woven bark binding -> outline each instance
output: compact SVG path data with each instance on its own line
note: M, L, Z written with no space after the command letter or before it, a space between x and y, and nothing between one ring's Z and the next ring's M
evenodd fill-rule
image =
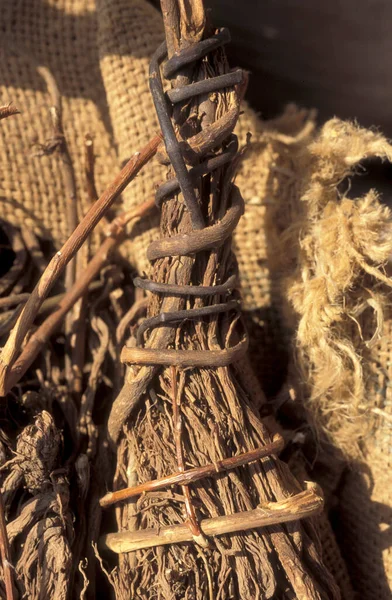
M242 201L237 188L231 184L236 158L225 167L220 166L202 179L195 179L191 185L184 161L185 152L176 138L161 84L158 65L166 53L161 45L154 54L150 69L150 85L169 157L184 197L180 202L176 188L162 202L161 239L150 244L147 255L153 264L149 316L136 341L142 348L124 348L122 358L131 366L124 386L113 406L108 427L112 442L117 443L118 474L116 486L124 486L124 465L132 464L127 477L135 482L166 476L168 471L183 470L186 463L198 465L249 450L256 443L269 444L268 432L257 416L257 406L264 400L230 364L245 341L232 310L232 302L220 304L203 300L204 294L193 302L190 294L182 291L184 285L201 286L222 285L236 270L230 248L230 235L237 222ZM181 596L191 592L201 599L216 589L218 596L233 595L248 599L261 592L266 598L294 593L297 597L310 598L339 597L336 586L322 565L316 547L317 537L311 523L267 530L206 539L200 528L199 520L252 509L255 503L285 499L299 487L282 462L271 459L251 467L244 465L240 474L212 480L210 485L183 486L186 519L195 543L187 548L174 544L156 549L121 556L118 585L123 589L131 576L133 593L142 598L152 586L171 596ZM189 143L189 163L199 170L199 161L192 162L192 156L208 144L210 157L214 148L221 165L237 146L228 115L238 110L236 93L229 89L173 109L173 120L179 140ZM213 84L212 77L228 72L223 52L219 48L228 35L219 30L201 41L205 26L204 21L188 29L184 13L181 20L182 42L189 36L188 45L179 45L176 54L169 36L175 26L168 25L169 60L162 69L170 77L176 76L174 90L191 89L194 81ZM172 525L184 519L177 499L166 496L164 501L156 503L153 496L146 494L142 518L139 503L117 510L120 529L152 531L158 523ZM202 47L215 47L209 61L199 61ZM197 157L207 169L203 149ZM160 325L145 338L144 331ZM182 64L184 55L194 57ZM190 13L197 15L197 2ZM151 551L154 560L145 560ZM174 61L187 66L174 67ZM165 285L169 292L161 297ZM220 319L217 312L227 313ZM163 289L157 294L157 283ZM204 323L197 318L206 315Z

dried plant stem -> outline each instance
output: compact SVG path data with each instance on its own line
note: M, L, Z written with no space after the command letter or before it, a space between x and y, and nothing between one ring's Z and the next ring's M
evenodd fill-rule
M85 293L75 304L72 311L69 312L66 318L66 334L67 332L67 321L71 330L70 345L70 353L71 389L74 394L82 394L83 382L83 368L85 357L86 335L87 296ZM95 158L93 141L90 135L86 135L84 140L85 160L84 170L86 190L91 205L98 199L95 182ZM89 248L87 244L78 254L76 258L76 270L77 276L85 271L89 258Z
M127 329L132 321L134 319L143 312L145 312L148 304L148 298L143 297L138 300L136 300L129 310L125 314L122 318L117 327L116 334L116 341L119 346L121 344L125 336Z
M30 295L28 292L24 292L26 293L15 294L4 297L5 298L0 298L0 308L8 308L9 306L18 305L27 301ZM1 318L2 320L4 315L10 316L7 311L7 313L3 313L1 314ZM13 313L15 311L9 311L9 312Z
M10 561L10 549L5 518L3 498L0 491L0 552L3 570L6 593L6 600L15 600L16 597L14 591L12 570L13 568Z
M62 105L61 96L55 78L47 67L41 65L36 69L45 81L51 100L50 112L53 128L53 144L56 144L56 149L60 158L64 177L67 197L67 219L69 235L71 235L75 228L78 220L77 209L76 183L72 161L64 134L62 118Z
M20 114L20 111L16 108L12 102L8 103L10 104L0 106L0 120L4 119L17 114Z
M81 276L64 296L53 313L48 317L31 337L19 358L10 370L5 382L5 394L9 391L20 379L31 365L51 336L56 330L67 313L74 306L75 302L85 294L90 284L108 260L111 254L123 239L126 225L133 220L139 219L155 207L154 200L150 200L131 210L121 216L123 226L119 228L117 218L113 222L113 227L109 232L108 236L86 268Z
M310 484L308 489L282 501L274 502L267 502L252 510L201 520L200 526L203 533L207 536L217 536L241 531L254 530L258 528L297 520L310 517L320 513L323 508L323 497L320 488L314 484ZM155 528L105 535L102 540L104 546L117 553L125 553L147 548L193 541L193 536L186 524L162 527L158 530Z
M85 150L85 161L84 168L86 187L87 195L91 203L93 203L97 200L98 196L95 181L95 160L94 145L93 140L90 134L85 135L85 142L84 146Z
M62 99L55 78L47 68L40 66L37 70L45 80L51 99L50 113L53 126L53 144L60 162L65 184L68 233L69 237L78 225L78 209L76 182L74 169L63 127ZM66 315L65 326L66 347L65 358L65 376L72 390L76 392L81 392L82 363L84 358L84 331L83 324L84 320L83 299ZM75 281L84 268L87 257L83 251L66 265L65 278L65 290L69 292Z
M184 473L185 469L185 462L182 441L182 420L180 412L181 392L181 385L179 392L177 384L177 367L171 366L172 386L173 426L173 430L175 443L178 469L180 473ZM187 525L192 534L194 541L203 546L209 546L201 532L192 501L190 490L188 484L182 484L181 488L185 501L185 509L187 517Z
M65 293L62 293L46 298L42 304L38 312L38 316L43 315L49 312L58 305L60 301L65 297ZM10 304L24 304L28 299L31 293L22 293L0 299L0 308L8 306ZM16 310L10 310L0 314L0 324L12 317L15 311ZM99 281L94 281L88 287L89 292L96 291L102 287L102 283ZM4 304L1 302L4 301Z
M169 53L174 53L179 47L178 40L180 39L179 22L178 6L176 0L161 0L161 8L164 20L168 25L166 29L166 40L167 46Z
M83 386L83 367L85 359L86 331L87 299L87 294L84 293L69 312L66 317L66 325L65 329L66 333L70 335L69 339L70 349L69 365L71 377L69 381L70 389L76 394L81 394ZM76 257L76 269L77 279L83 278L85 270L88 264L89 252L88 244L79 251Z
M144 493L154 491L175 485L179 485L190 484L206 477L212 477L217 474L228 470L233 469L271 455L278 455L283 448L284 444L283 438L277 433L271 443L257 449L235 456L221 460L216 463L198 467L177 473L152 481L148 482L129 488L107 493L99 502L102 507L140 495Z
M248 338L246 337L233 347L220 350L212 350L207 352L203 350L178 350L150 348L134 348L124 347L121 352L120 359L123 363L128 363L134 365L157 365L176 366L184 368L189 367L222 367L227 366L237 361L246 354L248 347Z
M145 147L131 158L112 183L90 209L60 250L53 257L31 295L16 323L2 351L0 358L0 394L4 395L6 391L5 383L8 370L12 366L19 351L25 336L32 324L42 303L60 274L68 263L75 255L86 239L108 209L125 188L136 176L141 169L155 154L161 139L161 135L155 135Z
M5 381L5 393L7 393L20 379L31 365L69 311L74 305L77 300L82 297L87 290L89 285L99 272L108 259L111 253L118 244L119 239L113 238L107 238L87 267L82 277L76 281L72 288L65 294L55 310L44 322L31 337L19 357L9 371Z
M68 231L69 237L77 226L78 221L76 184L73 166L66 139L64 133L62 117L62 101L60 92L55 78L51 72L47 67L40 65L37 70L44 80L46 84L51 100L51 105L49 109L53 128L53 141L50 142L59 157L65 185L66 195L66 208ZM66 268L65 285L66 291L71 287L75 279L76 273L76 261L70 261ZM71 326L70 322L67 329Z

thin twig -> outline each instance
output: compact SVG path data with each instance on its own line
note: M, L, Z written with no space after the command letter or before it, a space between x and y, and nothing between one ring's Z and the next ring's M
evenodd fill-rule
M51 98L51 105L49 110L53 127L53 138L48 144L51 151L57 154L64 179L66 196L66 210L68 237L72 234L78 224L77 192L74 168L63 126L62 98L55 78L47 67L39 66L38 71L45 81ZM66 349L65 356L65 376L72 389L78 389L80 384L80 375L78 365L73 369L74 363L83 358L80 351L82 341L78 342L72 334L75 330L77 339L82 333L80 326L81 306L76 306L74 310L69 312L66 317L65 324ZM74 258L67 263L65 273L65 291L70 290L77 276L80 259Z
M86 334L87 299L87 295L85 292L80 299L75 304L66 316L65 327L66 336L69 335L68 339L70 348L69 366L70 372L69 386L72 392L76 394L81 394L83 386L83 369L85 358ZM83 277L83 275L88 263L89 253L89 249L86 244L78 253L76 257L76 270L77 278Z
M0 357L0 394L4 395L6 388L5 382L8 371L16 359L26 334L30 328L42 303L60 274L68 263L74 256L104 214L129 183L134 179L141 169L155 154L161 139L161 135L155 135L145 147L131 158L112 183L90 209L67 241L51 260L40 280L34 289L4 347Z
M232 300L228 302L207 306L200 308L173 311L168 313L162 312L154 317L146 318L141 324L138 329L137 336L137 341L139 346L142 344L144 331L162 325L174 326L176 323L184 321L185 319L190 320L211 315L215 315L232 310L240 310L240 304L238 300Z
M161 293L173 296L180 296L182 295L203 297L206 296L211 296L219 294L230 294L238 285L238 279L237 275L231 275L223 284L208 286L187 285L181 286L173 284L163 283L159 283L152 280L139 277L134 278L133 282L134 286L154 293Z
M152 210L155 206L155 202L154 199L150 199L140 204L140 205L122 213L118 216L110 223L105 232L106 236L115 236L119 233L124 232L126 226L134 220L142 217Z
M202 520L200 526L203 533L208 536L217 536L237 532L251 530L276 524L294 521L314 516L322 511L324 503L321 489L315 484L308 484L308 489L284 500L276 502L265 502L255 509ZM193 536L186 524L180 524L158 528L142 529L131 532L126 531L107 535L102 538L102 545L117 553L124 553L152 547L193 541Z
M64 132L62 118L62 101L60 92L54 77L47 67L40 65L37 70L44 80L46 84L51 100L51 105L49 109L53 127L53 136L52 147L57 153L60 159L65 182L67 201L67 215L68 235L70 236L74 230L78 221L77 206L77 198L75 176L72 162Z
M11 101L9 104L0 106L0 120L7 118L14 115L20 114L20 112Z
M165 257L182 255L187 256L199 251L201 247L205 250L218 248L223 244L232 233L237 225L244 211L244 202L240 193L237 187L233 185L231 192L231 205L227 210L223 218L218 222L199 231L191 231L190 233L174 235L169 238L162 238L151 243L147 251L147 258L152 261Z
M120 321L117 327L116 332L116 341L119 346L122 343L127 329L132 320L136 318L140 313L145 312L148 304L148 298L144 297L134 302L129 310L125 314Z
M100 505L103 507L140 495L147 492L163 489L175 485L190 484L206 477L211 477L224 471L234 469L249 463L274 454L278 455L284 446L284 439L277 433L271 443L259 448L228 458L223 459L216 463L198 467L174 474L129 488L107 493L100 501Z
M37 316L44 315L54 309L65 296L65 292L63 293L54 295L45 299L40 308ZM20 304L25 303L28 299L31 293L22 293L0 299L0 308L3 307L14 304ZM95 281L90 284L88 289L89 293L97 290L102 287L102 282L98 281ZM14 310L10 310L0 314L0 323L1 323L9 318L14 314Z
M65 294L54 312L48 317L31 337L28 342L19 358L10 370L5 382L5 393L7 393L20 379L31 365L51 336L56 330L67 313L74 306L75 302L85 294L90 284L108 260L113 251L123 239L125 228L125 224L133 220L140 218L155 207L154 201L146 202L127 213L127 218L122 219L125 223L123 229L119 228L117 219L115 220L112 232L106 239L86 268L82 276L78 279L70 290Z
M219 350L203 351L205 350L178 350L168 349L123 347L120 357L121 362L133 365L155 365L176 366L184 368L189 367L222 367L227 366L237 361L246 354L248 347L248 338L246 335L239 343L232 347Z
M77 196L75 176L73 165L63 127L62 114L62 98L55 78L47 67L41 65L36 69L46 83L51 102L49 109L53 128L53 138L46 143L43 147L43 153L56 152L60 160L61 169L63 173L66 193L66 208L68 236L70 236L75 229L78 222L77 205ZM72 285L75 279L76 273L76 261L72 260L66 265L65 288L67 291ZM69 322L67 329L72 325Z
M204 553L201 549L198 549L198 554L202 560L204 564L205 567L208 584L209 596L209 600L214 600L213 578L212 579L211 570L208 561Z
M12 566L10 559L10 549L6 526L3 498L0 491L0 552L3 569L4 579L6 591L6 600L15 600L16 597L14 592Z
M185 464L182 441L182 418L180 413L181 391L178 394L177 377L177 367L171 366L172 385L173 429L178 469L180 473L185 473ZM204 537L201 532L192 501L189 487L186 483L180 486L185 499L185 509L187 517L187 524L196 542L204 546L208 546L208 542Z
M98 198L95 175L95 160L96 158L93 139L90 134L86 134L84 141L84 171L86 191L90 204L94 204ZM98 226L102 229L110 225L108 218L104 214Z
M15 294L2 298L0 298L0 308L7 308L10 306L17 305L23 303L27 301L30 295L30 293L26 292L25 293ZM2 319L4 314L5 315L8 313L1 313L0 318Z
M21 235L24 243L28 251L35 266L41 275L43 273L46 267L46 262L43 254L39 245L38 239L34 232L30 229L24 226L20 230Z
M85 151L84 153L85 157L84 167L85 179L87 195L92 205L96 201L98 197L95 180L95 162L94 143L92 138L90 134L86 134L85 139L84 147Z
M72 310L67 314L66 321L66 334L67 332L67 323L71 324L70 351L71 390L74 394L82 394L83 382L83 367L85 358L86 336L87 294L84 294L75 304ZM86 190L91 205L98 199L95 182L95 157L92 137L87 133L84 140L84 170ZM81 249L76 258L76 270L77 276L84 272L89 258L89 248ZM100 223L101 227L105 218L103 217Z

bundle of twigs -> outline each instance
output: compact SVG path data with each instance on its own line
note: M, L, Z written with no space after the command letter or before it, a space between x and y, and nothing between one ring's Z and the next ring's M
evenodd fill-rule
M46 267L46 253L29 228L19 231L6 223L1 224L2 234L11 247L10 266L0 279L0 334L5 342L1 355L2 367L1 387L5 398L2 405L0 437L0 556L1 560L0 595L8 600L20 597L37 598L94 598L96 574L100 569L95 550L101 527L99 500L112 476L105 440L105 430L97 424L104 421L111 396L120 388L123 375L116 348L117 341L122 339L131 320L144 306L144 299L135 300L135 294L130 284L131 269L116 257L116 250L124 238L127 225L134 223L153 208L153 202L148 201L130 212L121 214L103 228L103 242L94 254L90 249L89 234L124 188L157 150L161 137L155 136L147 146L133 156L106 191L97 200L94 179L94 151L91 138L87 136L85 143L86 190L93 206L74 230L74 210L69 211L71 236ZM61 160L68 185L70 210L84 191L75 188L72 162L62 130L61 101L54 78L47 71L43 71L54 98L50 109L54 127L53 139L40 146L39 153L54 153L54 160ZM12 105L0 110L1 119L18 113ZM71 261L84 242L84 254L78 253L76 264ZM39 280L31 294L31 283ZM130 311L124 311L129 302L133 305ZM65 268L64 287L60 278Z
M231 250L231 234L243 210L241 195L233 181L238 160L236 137L231 133L239 114L243 79L241 72L230 73L222 46L229 40L226 30L214 31L207 22L201 0L161 0L167 43L158 49L151 62L150 84L165 143L159 157L172 163L171 179L157 191L157 201L161 207L161 239L150 246L147 254L153 265L151 279L137 279L136 284L151 292L147 319L140 325L137 336L122 351L120 360L129 365L126 381L113 406L108 425L110 440L117 448L116 490L102 498L102 506L127 498L135 498L116 509L120 533L105 537L106 546L120 554L120 567L114 583L119 597L125 596L130 585L131 598L334 598L337 593L333 582L321 563L312 522L299 523L298 518L315 514L323 503L314 487L304 493L284 465L273 456L255 461L269 454L275 455L279 446L258 416L263 399L249 372L246 360L247 337L241 324L236 287L236 262ZM167 55L162 71L173 87L164 95L159 65Z

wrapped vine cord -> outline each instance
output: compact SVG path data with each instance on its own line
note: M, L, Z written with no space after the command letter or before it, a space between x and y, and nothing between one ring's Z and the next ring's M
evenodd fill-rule
M147 254L153 263L151 280L136 283L151 291L147 320L133 346L123 349L122 358L129 366L125 384L114 403L108 425L110 440L117 445L117 470L114 487L120 489L206 465L215 464L271 443L271 435L257 414L263 399L260 393L246 387L234 361L245 360L247 340L236 304L237 292L226 284L236 273L235 258L231 251L231 234L242 212L240 191L232 182L240 155L236 155L236 139L232 131L239 113L238 72L230 73L222 46L230 40L226 30L214 31L206 21L203 5L198 1L169 1L162 2L167 44L159 47L151 62L150 85L172 169L169 194L158 193L161 210L161 240L151 245ZM219 518L227 516L231 520L260 506L276 506L295 495L301 504L301 489L284 464L271 456L190 484L182 479L181 494L159 489L115 509L120 532L181 527L183 542L158 547L153 542L148 549L133 545L132 552L120 555L116 591L119 598L125 590L134 598L151 598L151 593L168 598L339 598L338 588L321 561L318 540L312 520L300 522L296 519L260 529L260 523L245 533L243 527L219 530ZM159 65L168 56L162 70L164 77L172 82L172 91L164 95ZM202 528L205 522L218 524L212 537ZM186 286L198 293L187 293ZM209 161L217 159L213 169ZM190 534L184 534L184 522Z

